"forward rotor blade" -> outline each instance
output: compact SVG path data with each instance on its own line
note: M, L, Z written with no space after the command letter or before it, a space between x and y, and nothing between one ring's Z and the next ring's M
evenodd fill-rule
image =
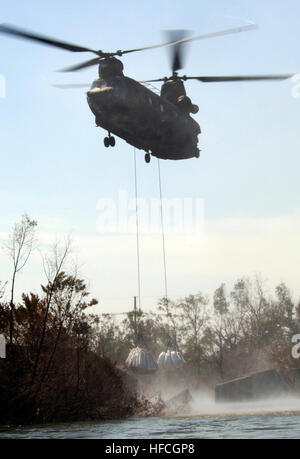
M69 89L86 88L90 88L91 85L89 84L55 84L51 86L61 89Z
M17 38L26 39L36 41L48 45L63 49L74 52L90 52L98 54L98 52L89 48L79 46L75 45L48 37L32 32L24 30L8 24L0 24L0 33L1 33L13 36Z
M253 24L245 26L224 30L217 32L206 34L201 35L189 38L187 38L175 41L170 41L163 43L146 47L122 51L122 54L130 53L140 51L156 48L173 45L177 45L185 43L192 41L201 40L221 36L238 33L254 30L256 30L259 28L258 25Z
M259 29L259 26L255 24L251 24L246 26L242 26L237 28L228 29L212 33L201 35L194 37L188 38L180 41L179 43L184 43L190 41L194 41L222 36L239 33L248 31L257 30Z
M91 66L99 64L99 62L100 58L98 57L73 66L72 66L59 70L61 72L68 72L77 71Z
M273 81L283 80L291 78L295 74L287 74L283 75L264 75L242 76L211 76L189 77L183 77L184 80L190 80L194 79L204 83L228 82L249 81L266 81L275 80Z

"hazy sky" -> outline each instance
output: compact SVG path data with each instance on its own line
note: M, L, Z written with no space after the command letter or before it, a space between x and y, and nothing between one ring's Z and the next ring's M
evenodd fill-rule
M166 242L169 290L172 298L200 291L210 293L224 281L230 286L239 277L259 273L273 285L283 280L290 286L296 296L300 295L298 268L300 235L299 128L300 100L291 96L297 82L201 84L193 81L185 83L188 95L201 108L195 118L203 128L199 143L202 153L200 159L161 162L164 195L171 199L202 199L204 203L205 234L200 238L187 238L185 234L167 235ZM4 239L9 228L25 212L38 221L40 246L44 248L56 236L72 233L82 275L90 281L90 289L100 300L99 311L126 311L131 307L133 295L137 294L135 235L100 233L97 224L99 216L98 201L104 198L117 199L122 189L134 198L133 148L119 138L115 149L103 147L104 130L95 127L94 118L87 105L85 91L81 89L63 91L53 87L55 83L91 83L97 76L97 67L73 74L55 73L56 70L93 57L88 54L78 54L0 36L1 61L0 72L6 79L6 98L0 98L0 139L1 161L0 204L0 237ZM0 1L0 22L11 23L71 42L106 51L151 45L164 39L162 30L178 28L192 30L196 35L255 22L260 25L260 30L191 43L183 75L223 75L279 73L300 73L299 41L300 4L298 0L212 0L208 2L196 0L106 1L96 0ZM160 235L141 234L142 307L149 309L164 292ZM167 50L157 49L122 57L124 73L138 81L170 75ZM137 151L139 194L147 202L158 197L157 163L145 164L143 152ZM44 280L40 257L37 251L17 282L18 292L30 289L36 291ZM7 258L1 253L0 280L9 279L10 274Z

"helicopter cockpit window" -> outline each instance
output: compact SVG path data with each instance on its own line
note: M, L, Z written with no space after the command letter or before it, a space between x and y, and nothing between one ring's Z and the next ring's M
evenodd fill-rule
M100 88L104 87L106 84L103 80L99 79L98 79L94 81L91 86L91 89Z

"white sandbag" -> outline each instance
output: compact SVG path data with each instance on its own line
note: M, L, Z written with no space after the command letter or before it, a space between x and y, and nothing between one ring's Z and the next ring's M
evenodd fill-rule
M174 363L175 368L180 368L185 364L185 360L184 359L180 353L176 351L172 351L171 353L172 359L173 365Z
M168 350L165 355L164 366L167 369L171 369L173 368L173 364L171 352L172 351Z
M174 370L175 368L172 361L171 355L171 351L169 350L165 351L167 352L162 352L159 356L158 360L158 364L159 368L163 370L170 371Z
M137 347L131 350L127 359L125 363L128 369L134 372L142 374L146 374L155 372L158 368L157 362L150 352L145 349Z
M165 352L162 352L159 356L157 362L159 368L162 369L163 369L164 362L165 356Z
M161 369L168 371L172 371L181 368L185 363L185 362L182 356L179 352L169 349L165 352L163 352L159 355L158 360L158 367Z

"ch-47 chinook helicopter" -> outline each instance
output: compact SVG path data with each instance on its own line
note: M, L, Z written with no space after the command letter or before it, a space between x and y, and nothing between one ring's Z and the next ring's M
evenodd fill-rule
M88 103L96 119L96 125L108 131L108 136L104 140L105 147L115 146L115 139L111 133L123 139L133 146L146 152L145 157L146 162L150 162L151 155L158 158L175 160L199 157L198 136L201 132L200 125L189 115L198 113L198 106L192 103L185 90L184 81L195 80L205 83L270 80L281 80L289 78L294 75L217 76L178 76L178 70L182 69L182 53L184 44L188 42L232 34L257 29L255 24L194 37L188 39L183 31L174 31L168 42L146 47L113 52L105 52L75 45L23 30L10 25L2 24L0 28L0 32L18 38L27 39L73 52L93 52L97 57L74 66L64 69L63 71L77 71L97 64L99 68L99 78L93 82L87 94ZM170 46L172 50L172 76L139 82L123 75L123 63L114 56L120 57L127 54L156 48ZM160 94L156 94L143 84L163 81ZM82 87L86 85L57 85L68 87Z

